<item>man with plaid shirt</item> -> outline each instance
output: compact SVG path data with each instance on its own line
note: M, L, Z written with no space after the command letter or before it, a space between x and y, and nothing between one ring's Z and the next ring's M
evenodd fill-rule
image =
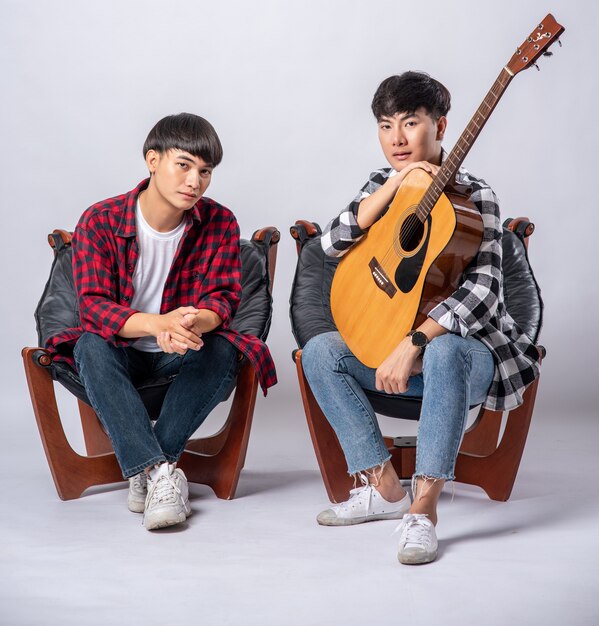
M58 359L74 362L91 404L109 434L123 474L130 482L128 505L131 511L144 513L144 526L150 530L185 522L190 513L186 476L176 465L187 441L212 409L231 392L236 380L240 351L254 365L264 391L276 382L274 366L267 346L255 337L243 336L227 327L239 304L241 272L238 223L231 211L203 195L211 182L212 171L222 160L222 147L214 128L200 116L184 113L163 118L149 133L143 150L150 177L130 192L93 205L82 214L72 239L74 279L79 301L81 327L69 329L49 339L48 345ZM152 377L167 377L178 374L170 385L154 428L134 383Z
M352 491L350 499L319 514L318 523L331 526L355 524L373 520L401 518L398 558L402 564L428 563L437 557L437 503L445 481L454 479L454 469L470 406L482 403L494 410L510 409L521 404L523 390L539 373L539 354L531 340L521 331L505 309L502 290L501 243L502 230L497 199L490 186L461 169L456 181L472 188L471 200L483 216L483 236L479 251L465 271L459 288L430 312L424 322L396 346L389 346L390 354L375 371L359 362L336 331L313 337L304 347L302 360L307 379L322 410L335 431L346 457L349 472L359 478L364 486ZM378 123L379 141L391 168L375 171L351 204L325 228L321 241L327 255L343 256L385 212L409 171L420 167L435 177L445 155L441 146L450 106L450 94L442 84L423 73L410 72L388 78L379 86L371 106ZM415 474L413 480L413 502L403 488L394 469L373 410L363 389L422 397Z

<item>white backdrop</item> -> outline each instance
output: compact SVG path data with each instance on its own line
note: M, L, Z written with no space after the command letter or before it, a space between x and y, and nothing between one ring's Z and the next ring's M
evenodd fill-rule
M554 2L504 0L500 3L430 0L425 3L378 0L212 2L183 0L177 3L150 0L89 2L57 0L52 2L5 0L0 1L1 138L0 164L3 223L1 247L3 357L0 362L3 412L1 445L35 436L19 353L22 346L36 344L33 312L47 277L52 256L45 237L55 227L72 229L82 211L93 202L129 190L145 176L141 148L148 130L161 116L186 110L209 118L221 136L225 155L207 194L235 210L244 236L265 225L276 225L281 231L275 290L275 316L269 343L278 366L280 383L260 405L301 410L290 353L295 346L288 320L288 300L296 253L287 229L298 217L325 223L351 199L370 171L384 165L369 107L373 92L383 77L409 69L425 70L446 84L454 97L445 147L450 149L498 73L513 52L550 8L567 30L551 59L516 77L464 164L475 174L484 177L501 197L503 216L527 215L538 225L529 250L546 305L543 341L548 350L537 407L567 414L597 412L596 365L590 354L598 347L593 321L599 304L595 252L598 221L592 185L596 180L596 109L599 98L594 30L599 22L599 5L582 1Z

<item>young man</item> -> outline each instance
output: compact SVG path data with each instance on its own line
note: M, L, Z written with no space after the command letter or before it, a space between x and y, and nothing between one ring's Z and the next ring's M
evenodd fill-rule
M302 362L314 395L337 435L346 457L349 472L360 479L364 486L353 491L348 501L321 512L316 521L324 525L346 525L381 519L402 518L398 558L405 564L432 562L437 556L437 503L445 481L454 479L454 468L470 405L482 403L495 410L510 409L521 403L523 389L538 375L538 352L528 337L522 333L504 307L502 288L501 249L502 229L497 198L489 186L460 168L456 181L474 188L471 199L482 215L484 231L479 251L465 272L460 288L430 312L426 320L396 346L389 346L389 355L375 371L359 362L336 332L315 336L304 348ZM364 236L369 227L383 215L410 170L421 168L435 176L445 156L441 146L450 106L450 94L442 84L423 73L408 72L386 79L378 88L372 103L382 150L391 167L375 171L351 204L326 226L321 242L327 255L342 256ZM391 462L374 413L363 389L423 397L418 436L416 468L412 483L413 501L403 488Z
M123 474L130 482L128 505L131 512L144 512L144 524L148 531L184 522L190 514L186 476L175 465L188 439L216 405L230 393L236 378L241 351L256 367L264 391L276 382L274 366L266 345L254 337L242 336L227 328L241 299L239 229L232 211L203 196L210 183L213 170L222 160L222 147L214 128L200 116L183 113L161 119L150 132L142 148L150 176L128 193L95 204L84 212L74 232L72 243L74 279L79 301L81 327L67 330L50 339L49 346L61 358L74 363L92 405L110 437ZM151 377L166 377L178 374L170 386L154 427L135 387L135 383Z

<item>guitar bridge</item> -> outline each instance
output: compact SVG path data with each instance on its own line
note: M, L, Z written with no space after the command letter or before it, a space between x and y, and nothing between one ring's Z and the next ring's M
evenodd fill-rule
M372 277L377 287L387 294L392 299L397 290L378 261L373 257L370 262L369 265Z

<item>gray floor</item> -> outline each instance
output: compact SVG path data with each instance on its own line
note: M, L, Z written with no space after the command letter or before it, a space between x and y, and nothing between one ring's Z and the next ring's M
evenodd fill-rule
M596 447L599 433L596 415L572 417L568 429L546 410L535 418L512 498L506 503L491 502L481 490L459 484L442 495L439 526L440 556L436 563L420 567L399 566L396 557L395 522L377 522L351 528L319 528L313 517L327 503L300 407L296 402L286 408L275 392L272 399L259 399L247 460L235 501L219 501L207 487L192 485L193 515L185 528L149 534L141 525L141 517L127 511L123 487L97 488L77 501L61 502L55 493L29 407L19 417L30 438L27 447L7 435L3 461L8 473L3 486L4 514L0 518L0 623L9 625L154 624L378 624L599 625L599 506L586 478L597 473ZM68 435L81 447L74 414L66 416ZM216 426L220 417L215 415L207 428Z

